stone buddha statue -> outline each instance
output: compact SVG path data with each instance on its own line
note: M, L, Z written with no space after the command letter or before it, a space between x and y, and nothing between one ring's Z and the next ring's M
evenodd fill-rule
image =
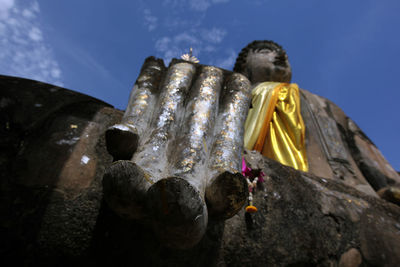
M285 50L271 41L256 41L247 46L239 55L234 72L196 63L190 56L165 66L163 60L152 57L146 59L133 87L125 113L102 101L52 85L30 80L0 75L0 120L2 124L0 145L1 178L0 182L2 243L3 261L34 265L69 265L76 263L98 265L207 266L267 266L272 265L299 266L330 265L395 266L400 260L399 207L377 198L377 194L393 202L399 201L399 192L395 190L400 178L373 144L344 112L330 101L302 89L290 82L291 71ZM249 182L241 175L243 158L251 170L249 177L263 172L265 176L253 196L257 212L252 214L242 207L251 198ZM107 149L113 159L106 153L103 132L106 132Z
M214 67L199 64L189 56L180 60L174 59L167 68L162 60L151 57L146 59L132 91L122 121L106 131L107 149L114 158L114 163L106 169L103 181L104 198L112 210L122 217L151 224L157 236L166 246L187 249L198 243L205 233L209 218L213 220L225 220L235 215L247 201L249 192L248 183L241 173L243 149L254 150L287 166L328 179L336 179L367 194L377 197L376 191L400 182L400 177L387 162L374 145L357 126L341 109L328 100L306 91L291 82L291 70L287 55L281 46L271 41L254 41L242 50L237 59L233 72Z
M341 180L346 184L371 195L376 195L376 191L385 191L389 186L400 183L399 174L392 168L372 142L346 114L337 106L329 100L298 88L297 84L289 84L291 80L291 68L286 53L281 46L271 41L254 41L241 50L233 70L244 75L250 80L252 87L252 107L249 112L245 127L245 145L247 149L260 151L263 155L300 170L309 172L321 177Z

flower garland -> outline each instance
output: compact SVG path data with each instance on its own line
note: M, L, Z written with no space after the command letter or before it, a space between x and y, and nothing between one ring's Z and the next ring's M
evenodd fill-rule
M248 201L248 205L246 208L246 212L250 213L254 213L257 212L257 207L253 205L253 193L255 193L257 186L258 182L264 182L263 178L265 175L262 171L258 172L258 175L249 167L246 164L244 157L242 159L242 175L246 178L248 186L249 194Z

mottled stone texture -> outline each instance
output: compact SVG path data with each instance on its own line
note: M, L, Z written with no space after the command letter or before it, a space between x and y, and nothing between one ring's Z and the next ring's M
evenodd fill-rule
M393 169L373 143L369 139L358 127L339 107L330 101L324 98L311 93L305 90L301 90L301 112L306 128L306 148L309 165L309 172L315 175L336 180L340 180L351 187L355 188L364 193L377 197L376 191L382 189L393 190L392 186L396 185L400 186L400 177L397 172Z
M111 163L112 158L105 149L104 132L106 128L120 120L122 113L104 102L85 95L51 85L29 80L10 77L0 76L0 194L0 246L1 260L19 263L47 262L50 258L64 257L70 259L76 259L82 256L84 251L88 251L91 246L92 238L102 200L101 181L105 167Z
M361 262L361 266L396 266L400 261L400 207L357 190L338 179L327 179L298 171L263 157L257 153L247 152L246 158L252 168L261 169L267 174L266 180L254 195L254 203L260 211L250 216L242 210L227 221L209 221L207 231L200 243L188 250L174 250L163 247L154 236L151 226L145 222L139 223L127 221L114 214L103 202L101 179L105 169L113 161L105 148L104 133L109 126L120 121L123 113L96 99L58 87L29 80L0 76L0 266L34 265L39 266L104 265L119 266L355 266ZM360 158L364 156L364 152L360 150Z
M160 59L149 57L145 61L131 94L127 109L120 123L109 128L106 133L106 146L116 161L107 169L103 178L103 187L104 199L111 209L122 217L138 220L150 220L157 235L163 244L175 248L186 249L198 243L205 233L209 217L227 219L236 214L246 202L248 193L247 182L241 174L241 166L243 146L243 128L251 101L251 84L245 76L218 68L175 59L165 68ZM128 151L132 154L127 159ZM134 144L131 148L128 144Z

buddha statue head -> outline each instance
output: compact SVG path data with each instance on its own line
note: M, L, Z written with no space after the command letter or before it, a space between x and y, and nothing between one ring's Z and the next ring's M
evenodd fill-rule
M253 41L244 48L241 51L237 59L234 67L234 71L243 74L250 80L252 84L269 81L272 82L284 82L289 83L291 80L291 69L286 52L281 46L272 41Z

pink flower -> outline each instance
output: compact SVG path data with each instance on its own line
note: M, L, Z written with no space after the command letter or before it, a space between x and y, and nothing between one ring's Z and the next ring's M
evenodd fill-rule
M251 177L253 176L252 171L252 169L247 166L245 160L243 156L242 161L242 175L246 177Z
M265 180L263 178L265 175L261 170L258 176L258 182L264 182Z
M242 159L242 175L246 177L251 178L258 177L258 182L260 182L260 183L265 181L263 177L266 176L264 172L260 171L258 174L258 176L255 176L255 173L257 172L253 171L250 167L249 168L246 164L244 157Z

